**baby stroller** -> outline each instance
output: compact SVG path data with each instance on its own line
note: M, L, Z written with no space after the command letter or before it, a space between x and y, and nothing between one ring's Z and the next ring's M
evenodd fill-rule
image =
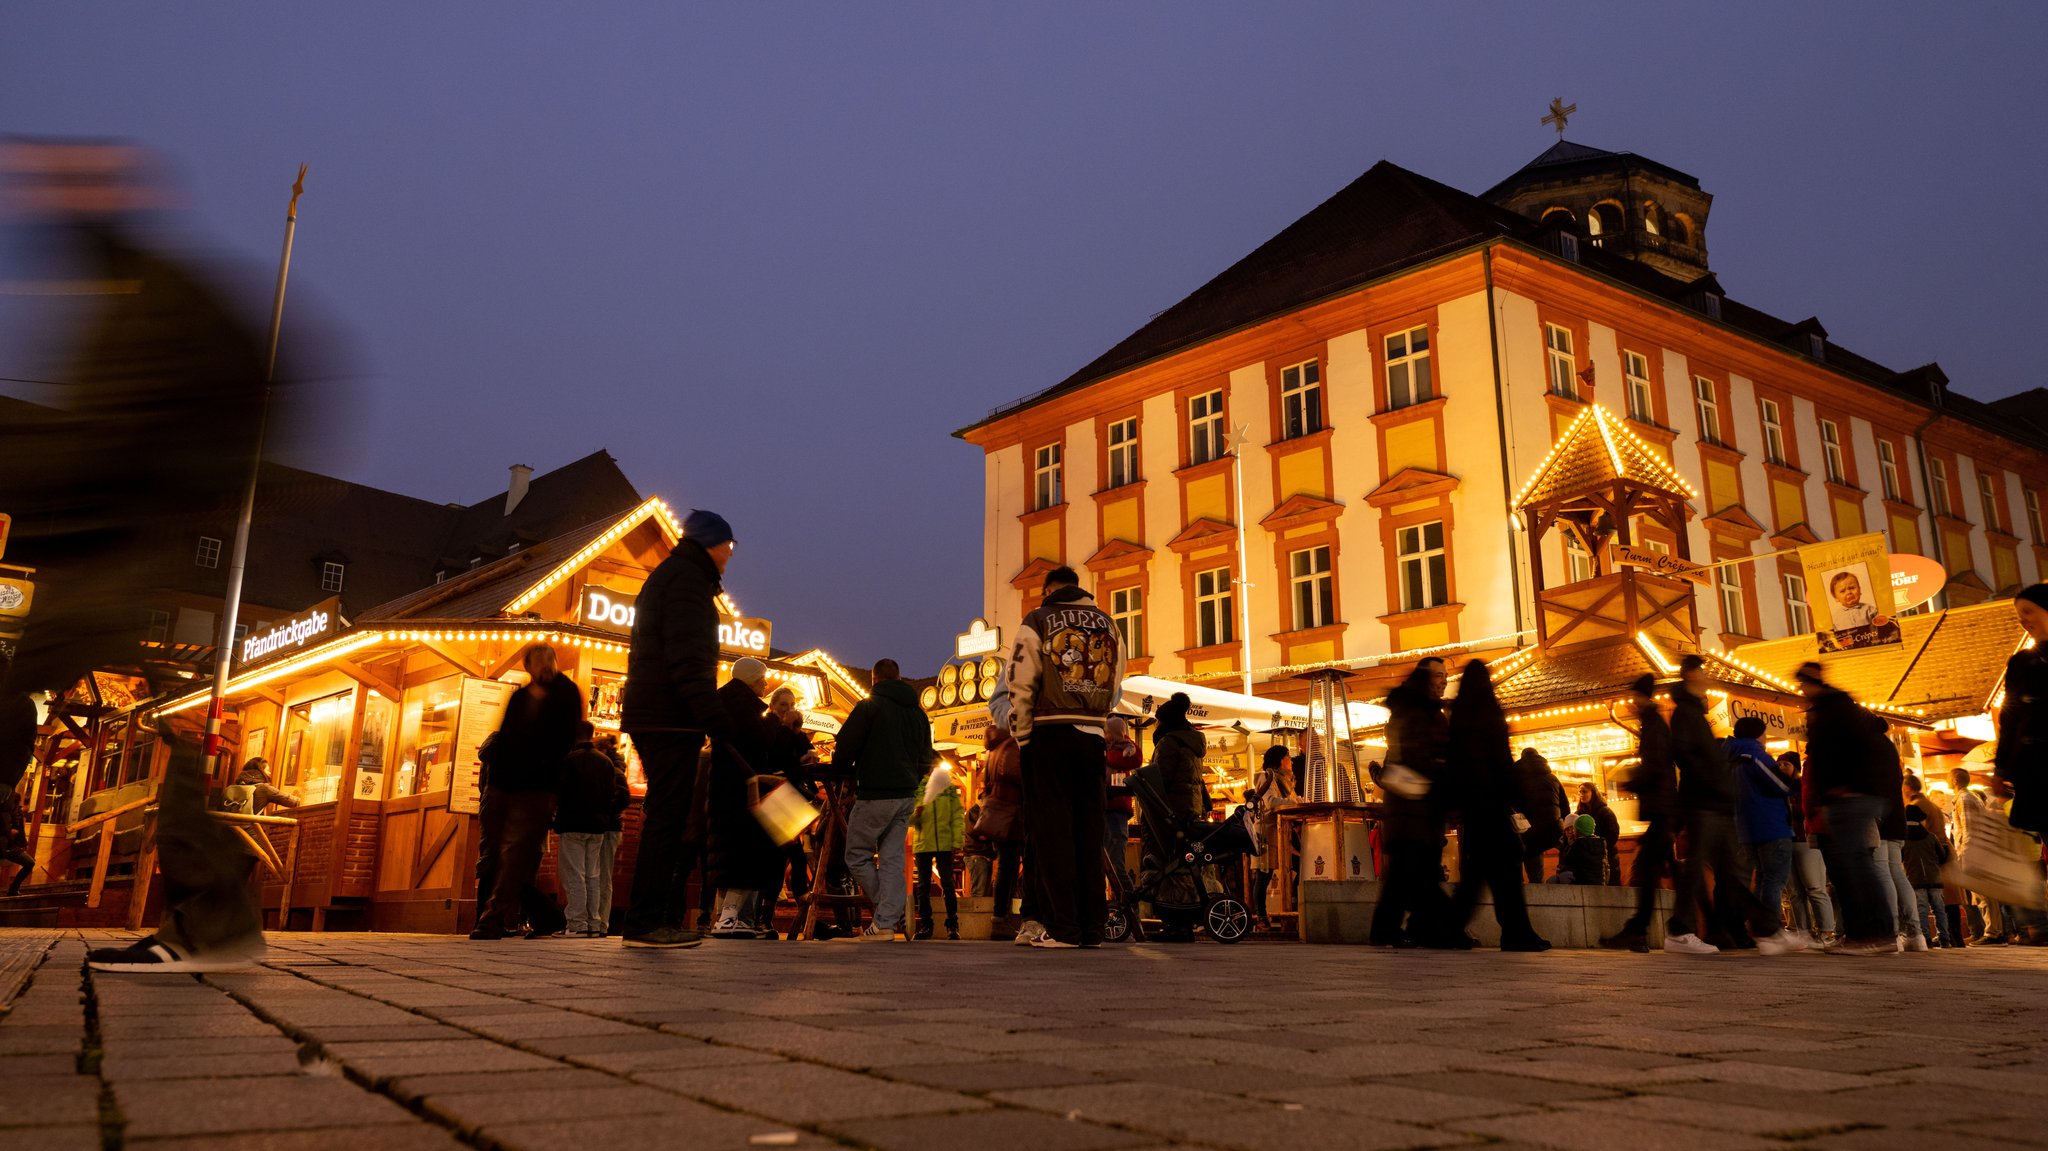
M1115 942L1130 936L1138 902L1150 902L1156 909L1191 918L1219 942L1235 943L1251 931L1251 915L1245 904L1226 890L1215 878L1215 865L1236 863L1242 856L1259 852L1257 830L1242 807L1224 822L1212 823L1170 809L1157 766L1148 766L1131 774L1129 785L1137 804L1143 840L1143 858L1136 887L1111 905L1104 938Z

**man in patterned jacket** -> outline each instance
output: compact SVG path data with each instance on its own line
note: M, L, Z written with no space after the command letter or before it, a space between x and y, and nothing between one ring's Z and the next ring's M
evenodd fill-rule
M1106 915L1102 850L1106 800L1105 720L1120 695L1125 656L1114 623L1079 585L1075 571L1063 566L1045 576L1043 602L1022 620L1007 675L1011 730L1022 749L1026 824L1032 860L1029 871L1045 930L1031 945L1043 948L1099 947Z

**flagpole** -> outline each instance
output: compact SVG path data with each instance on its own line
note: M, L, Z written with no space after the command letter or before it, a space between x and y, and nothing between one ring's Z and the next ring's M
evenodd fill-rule
M236 630L245 575L247 551L267 429L268 410L281 329L281 321L296 225L296 206L302 191L307 166L301 163L289 203L270 321L255 445L232 548L224 607L217 636L216 665L206 723L204 752L210 773L216 770L223 750L224 695L233 659Z
M1243 694L1250 697L1253 693L1249 599L1251 586L1248 575L1247 538L1244 509L1242 450L1248 439L1248 426L1240 424L1225 437L1232 454L1237 553L1236 602L1242 671L1241 688Z

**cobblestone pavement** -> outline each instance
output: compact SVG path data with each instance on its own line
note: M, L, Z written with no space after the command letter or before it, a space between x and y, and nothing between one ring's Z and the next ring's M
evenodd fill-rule
M1265 944L1029 951L999 944L805 944L713 941L691 952L623 950L615 939L480 943L443 937L345 934L273 936L268 966L229 976L82 976L83 950L107 933L0 931L0 951L42 950L42 962L0 1023L0 1146L55 1151L108 1147L373 1151L471 1147L593 1151L774 1146L1010 1151L1181 1148L1912 1148L2048 1145L2047 952L2009 947L1880 958L1443 954Z

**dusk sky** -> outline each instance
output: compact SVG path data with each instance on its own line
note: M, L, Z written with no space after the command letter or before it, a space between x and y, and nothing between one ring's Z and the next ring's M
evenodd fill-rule
M889 655L928 675L980 607L981 454L949 433L1066 376L1383 158L1475 193L1506 176L1556 140L1539 120L1553 95L1578 103L1568 139L1651 157L1696 176L1715 199L1706 237L1729 296L1793 319L1818 314L1837 343L1899 369L1938 359L1958 389L1984 399L2040 385L2041 271L2048 248L2046 5L1043 4L491 4L9 4L0 14L0 133L120 136L161 148L177 162L209 253L232 264L260 321L295 166L310 163L285 324L317 324L346 350L349 419L295 462L434 501L475 501L503 488L511 463L547 470L606 447L641 491L725 514L741 540L727 583L746 612L774 620L777 647L823 646L849 664ZM45 378L54 339L43 303L0 295L0 377Z

